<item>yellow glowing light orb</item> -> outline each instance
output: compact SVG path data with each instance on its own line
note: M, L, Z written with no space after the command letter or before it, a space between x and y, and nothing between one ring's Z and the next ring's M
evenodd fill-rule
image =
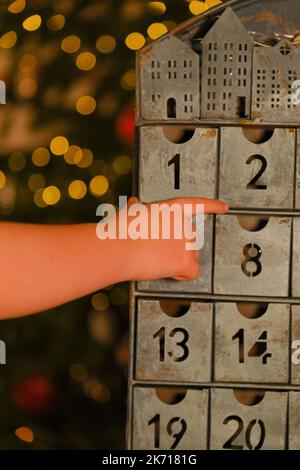
M82 150L82 156L81 160L77 163L77 166L81 168L87 168L91 166L94 160L94 158L93 154L89 149L85 148L83 149Z
M29 428L24 426L21 426L15 430L15 434L17 438L24 442L28 443L32 443L34 440L34 435L33 431Z
M43 187L39 189L34 193L34 197L33 197L35 205L40 208L44 208L48 206L47 205L44 201L43 198L43 192L44 188Z
M65 17L61 14L56 14L58 15L54 15L47 20L47 28L53 31L58 31L62 29L64 27L65 23Z
M90 70L95 66L96 62L96 57L93 53L89 52L83 52L79 54L76 59L76 64L79 69L84 71L88 71Z
M0 39L0 47L6 49L8 49L12 47L16 44L17 40L17 35L15 31L9 31L1 36Z
M150 38L154 40L158 38L168 32L168 30L166 26L162 23L152 23L148 28L147 32Z
M4 188L4 187L6 184L6 178L5 174L1 171L0 172L0 189Z
M61 196L60 190L55 186L49 186L44 189L43 190L42 195L44 202L48 205L53 205L57 204L60 200Z
M14 152L9 156L8 163L9 168L13 171L17 171L15 172L21 171L23 170L26 164L26 159L25 155L21 152Z
M61 47L64 52L69 53L75 53L79 49L81 45L81 41L79 37L75 35L70 35L66 37L61 41Z
M108 296L103 293L98 293L94 295L93 296L91 302L94 309L100 311L106 310L109 306L109 300Z
M8 10L11 13L16 14L20 13L24 9L26 5L26 1L24 0L15 0L9 5Z
M146 7L149 13L156 16L163 15L166 11L166 5L162 2L156 1L152 1L148 3Z
M94 112L96 107L96 101L93 97L89 96L82 96L77 100L76 105L76 111L83 115L88 115Z
M78 200L83 198L86 195L87 191L87 187L85 183L81 180L75 180L71 182L68 188L68 192L71 198Z
M116 47L116 41L114 37L110 35L103 35L99 37L96 42L96 47L98 51L104 54L108 54L112 52L113 52Z
M208 6L205 2L201 1L195 1L193 0L189 5L190 12L194 15L196 16L201 14L205 11L208 10Z
M65 159L66 163L73 164L78 164L82 158L83 156L83 152L81 148L79 146L75 145L71 145L68 149L64 156L64 161Z
M35 173L31 175L28 180L27 183L28 188L33 192L34 192L42 188L44 188L45 184L45 179L43 175L39 173Z
M145 43L145 39L143 35L137 32L132 32L134 33L130 33L126 38L125 43L128 48L132 50L137 50L141 49L144 45Z
M63 136L58 136L54 138L53 138L50 143L50 148L51 152L55 155L62 155L66 153L69 147L69 143L67 138Z
M126 303L128 300L128 295L125 289L118 287L116 287L111 290L109 294L111 302L115 305L121 306L122 305L126 304Z
M127 156L118 156L114 161L112 167L113 165L113 170L119 175L124 175L130 172L132 167L132 163L131 159Z
M38 29L41 25L41 16L37 14L36 14L26 18L23 22L23 28L28 31L34 31Z
M105 194L108 191L109 187L109 182L107 178L102 175L98 175L93 178L90 182L89 188L91 193L95 196L101 196Z
M206 0L206 5L207 3L208 8L210 8L219 4L222 3L222 0Z
M38 147L32 154L32 160L33 164L39 167L43 167L43 166L47 165L50 160L50 153L48 149L44 147Z

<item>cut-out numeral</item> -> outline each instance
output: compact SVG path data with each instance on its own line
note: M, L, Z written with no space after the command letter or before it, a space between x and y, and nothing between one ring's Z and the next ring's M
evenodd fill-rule
M170 331L168 337L174 339L175 335L182 334L184 338L174 344L182 349L182 355L177 356L171 351L168 352L168 356L176 362L182 362L188 358L189 354L189 350L187 345L189 338L189 333L185 329L181 328L175 328ZM165 359L166 339L166 331L165 327L161 327L157 332L152 335L154 339L159 338L159 361L164 363Z
M180 188L180 154L176 154L168 163L168 166L174 165L174 188L175 190L179 190Z
M267 162L266 158L260 155L252 155L247 159L246 164L250 164L254 161L258 161L262 164L258 172L251 180L247 185L247 189L252 189L265 190L267 189L267 185L257 183L265 171L267 167Z
M261 449L264 443L266 434L265 425L263 421L259 419L260 420L252 419L249 423L246 429L245 436L245 443L248 450L257 450ZM238 450L243 450L245 445L237 445L233 443L238 437L241 433L244 427L244 422L239 416L235 415L229 415L223 422L224 426L225 425L232 421L237 421L237 429L229 439L223 444L223 449ZM251 437L253 429L256 424L258 424L260 432L258 443L254 446L251 441Z
M262 271L262 266L259 260L262 254L261 248L256 244L252 243L248 244L244 247L243 252L245 258L243 262L242 263L241 267L244 274L249 277L254 277L259 275ZM256 266L256 270L255 271L251 271L246 267L249 263L253 264L253 262Z
M263 331L256 342L252 346L248 352L246 357L262 357L262 364L267 364L268 359L272 357L272 353L267 353L267 331ZM232 340L238 340L238 345L239 363L245 363L245 333L244 329L240 329L236 334L232 336Z
M169 436L175 440L170 447L170 449L175 449L181 440L185 433L187 428L187 422L182 418L178 417L174 417L168 421L166 429ZM148 426L154 425L154 448L160 448L160 414L156 414L152 419L148 421ZM176 428L176 432L174 432L174 428Z

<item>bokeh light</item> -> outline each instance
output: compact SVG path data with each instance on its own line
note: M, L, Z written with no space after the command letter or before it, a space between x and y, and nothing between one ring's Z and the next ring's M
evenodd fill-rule
M81 41L79 37L75 35L70 35L66 37L61 41L61 47L64 52L69 53L74 53L78 51L81 45Z
M93 53L89 52L83 52L79 54L76 59L76 64L79 69L83 71L88 71L92 69L95 65L96 63L96 57Z
M82 160L83 156L83 152L81 148L79 146L75 145L70 145L67 151L64 155L64 159L66 162L66 163L74 165L79 163Z
M96 43L96 47L98 51L104 54L108 54L114 51L116 47L116 41L114 37L110 35L102 35L97 39Z
M144 36L141 33L135 32L131 33L126 37L125 43L128 48L132 50L137 50L141 49L144 45L145 44L145 40Z
M94 309L100 311L106 310L109 306L109 299L107 295L103 293L97 293L92 296L91 302Z
M46 183L45 177L40 173L34 173L28 178L27 185L30 191L34 192L44 187Z
M121 81L121 86L125 89L130 91L135 89L136 76L135 71L136 70L132 69L130 70L129 70L122 76Z
M63 15L60 14L54 15L47 20L47 28L53 31L58 31L62 29L64 27L65 23L65 18Z
M69 369L69 374L71 379L77 382L84 382L88 377L88 371L86 367L82 364L76 363L74 364L72 364Z
M15 0L8 6L8 10L10 13L17 14L24 10L24 9L26 5L26 1L24 0Z
M9 168L13 171L18 172L23 170L26 164L26 159L25 155L21 152L14 152L9 156L8 163Z
M55 186L49 186L45 188L44 187L42 194L43 199L46 204L52 206L52 205L56 205L60 200L61 196L60 190Z
M167 27L162 23L152 23L148 28L147 32L150 38L154 40L167 33L168 31Z
M83 148L82 151L82 156L79 162L77 163L76 163L79 168L87 168L91 166L94 160L94 157L92 151L86 148Z
M189 6L190 12L194 15L199 15L203 13L204 11L208 10L208 4L203 1L196 1L194 0L190 2Z
M41 16L37 14L36 14L26 18L23 22L23 28L28 31L34 31L38 29L41 25Z
M34 440L34 435L33 431L29 428L24 426L21 426L15 430L15 434L17 438L24 442L28 443L32 443Z
M88 115L94 112L94 111L96 107L96 101L93 97L89 96L81 96L76 102L76 109L80 114L84 115Z
M132 161L130 157L126 156L118 156L113 162L113 169L116 174L121 175L125 175L127 174L131 171L132 167Z
M87 193L87 187L85 183L81 180L75 180L71 182L68 188L68 192L71 198L77 200L82 199Z
M55 155L62 155L66 153L69 147L69 143L67 138L63 136L57 136L51 140L50 144L50 148L51 152Z
M42 167L48 164L50 160L50 154L49 150L45 147L40 147L36 149L35 149L33 153L32 154L32 161L35 166Z
M98 175L93 178L90 182L89 188L92 195L97 196L101 196L105 194L108 191L109 187L109 182L107 178L103 175Z
M12 47L16 44L17 40L17 35L15 31L10 31L8 32L7 32L0 37L0 47L6 49L8 49Z
M160 16L158 15L163 15L166 11L166 6L163 2L157 1L151 1L147 3L146 7L148 12L153 15Z
M6 183L6 176L3 171L0 171L0 191L3 187L4 189L4 187Z

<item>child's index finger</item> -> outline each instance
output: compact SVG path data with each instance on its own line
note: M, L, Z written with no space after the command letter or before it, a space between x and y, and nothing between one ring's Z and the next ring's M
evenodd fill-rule
M221 214L225 213L229 210L229 206L225 202L218 199L201 198L195 197L190 198L184 198L172 199L158 202L161 204L166 204L170 206L173 204L178 204L182 206L186 204L192 206L192 211L191 216L195 216L199 214L199 210L196 205L204 205L204 213L207 214L213 213L217 214ZM203 209L201 208L200 212Z

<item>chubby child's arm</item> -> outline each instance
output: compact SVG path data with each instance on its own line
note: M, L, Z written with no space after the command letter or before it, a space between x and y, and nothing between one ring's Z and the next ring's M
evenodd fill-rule
M0 222L0 248L1 252L0 275L0 318L11 318L38 312L64 303L88 294L112 284L129 280L153 279L167 277L179 279L192 279L199 276L198 252L185 250L185 239L155 240L109 239L101 240L96 237L96 224L59 225L55 226ZM196 198L172 201L181 204L188 202L204 204L206 213L225 213L228 207L220 201ZM128 209L126 206L117 216L117 225ZM138 201L132 198L131 204ZM150 215L150 203L147 208Z

